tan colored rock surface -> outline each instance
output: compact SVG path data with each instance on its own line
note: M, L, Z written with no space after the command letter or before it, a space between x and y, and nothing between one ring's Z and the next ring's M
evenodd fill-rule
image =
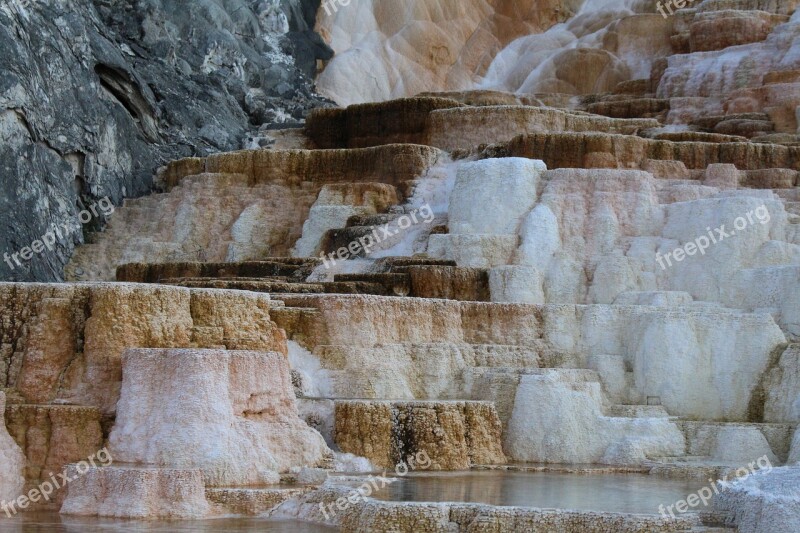
M479 145L509 140L519 134L573 131L577 132L592 131L626 134L634 134L642 129L656 127L660 124L655 119L621 117L613 118L588 114L571 113L560 109L525 105L516 96L510 105L506 93L493 93L479 92L475 98L462 94L444 93L458 99L430 96L396 100L374 104L353 105L343 109L323 109L312 112L307 122L306 133L320 148L341 148L386 145L395 142L410 142L428 145L445 150L464 149ZM477 102L464 106L460 101Z
M800 169L800 149L778 145L745 143L728 143L717 145L709 143L660 141L630 136L590 133L557 133L553 134L537 134L518 136L511 141L487 148L483 153L487 156L514 157L527 157L543 160L549 169L568 168L585 168L585 155L593 153L611 154L618 162L621 168L638 168L640 164L649 159L682 161L688 169L705 169L708 165L716 163L734 164L741 170L755 170L769 168L786 168L794 170Z
M25 477L29 488L35 488L41 483L62 472L66 465L86 460L103 448L104 437L101 425L101 417L97 408L53 405L8 405L6 412L6 422L9 432L22 449L26 457ZM66 494L63 488L53 492L52 501L61 502Z
M317 109L310 113L305 130L306 135L321 149L345 148L358 148L396 143L427 144L427 127L429 114L436 109L460 108L463 104L455 100L435 96L400 99L387 102L353 105L343 109Z
M314 486L307 487L254 489L250 488L212 488L206 489L206 499L212 504L228 513L250 516L256 516L264 514L287 500L297 498L314 490Z
M104 414L114 413L121 382L121 354L128 347L225 347L233 349L260 349L285 353L284 336L269 319L269 296L250 293L125 284L42 285L32 284L0 284L3 319L9 326L4 331L3 344L13 348L2 354L2 364L7 370L2 386L14 388L28 401L47 403L55 401L97 407ZM46 311L48 323L64 324L57 339L42 323L41 311ZM28 378L29 373L50 378Z
M454 267L410 267L409 272L411 280L411 289L416 297L428 298L451 299L466 301L490 301L488 271L481 269L477 269Z
M698 14L693 20L690 30L690 45L693 52L720 50L733 46L763 41L767 38L777 25L788 21L789 17L785 15L779 15L762 11L748 11L727 10L723 11L706 11Z
M362 401L336 401L334 440L342 451L366 457L375 465L384 468L392 468L424 452L431 459L430 470L463 470L479 464L503 464L506 460L502 450L501 438L502 434L500 422L494 409L490 404L473 402L390 402Z

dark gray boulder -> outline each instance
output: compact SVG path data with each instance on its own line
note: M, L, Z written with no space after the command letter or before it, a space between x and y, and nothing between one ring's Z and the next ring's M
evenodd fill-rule
M328 59L332 53L313 31L317 0L0 0L0 233L0 281L59 281L74 247L103 226L103 212L82 223L78 214L107 197L118 206L123 199L152 193L155 169L172 159L242 148L246 139L279 123L287 127L300 124L310 109L331 104L314 93L312 80L318 59ZM11 257L53 230L53 225L61 229L61 238L25 262L21 256Z

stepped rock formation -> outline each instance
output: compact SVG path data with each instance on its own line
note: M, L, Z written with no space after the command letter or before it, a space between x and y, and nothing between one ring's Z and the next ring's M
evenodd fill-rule
M156 173L157 193L126 200L70 259L63 284L0 284L0 385L8 398L4 425L23 455L0 468L3 484L22 470L28 488L63 467L81 476L55 500L63 513L88 517L195 519L249 515L314 522L346 531L791 531L800 514L796 489L800 444L800 152L797 120L800 23L797 0L704 0L663 17L653 0L511 2L502 0L373 1L320 5L315 28L337 54L331 59L310 31L290 37L306 71L319 69L319 90L343 106L313 109L301 128L267 131L273 142L180 151ZM632 500L624 513L542 508L535 497L523 507L490 505L458 471L489 470L500 502L509 503L509 491L559 491L539 474L598 483L598 476L625 476L638 493L591 494L591 501ZM254 118L253 127L276 120L259 92L276 73L223 47L202 57L208 69L241 71L240 81L219 83ZM707 503L672 517L673 501L653 502L647 488L685 480L680 492L695 491L710 479L729 479L755 460L770 463ZM203 2L202 12L229 13L233 35L256 9L271 35L292 29L305 2L283 14L275 1L230 14L236 3ZM192 23L160 24L147 14L145 37L178 35ZM106 446L116 463L78 471L80 461ZM374 473L396 468L391 490L379 491ZM408 473L423 452L430 460L429 471ZM118 24L127 18L102 6L95 9ZM236 138L223 112L216 128ZM425 488L430 481L447 485L441 495ZM111 90L123 83L102 69ZM429 501L408 502L417 492Z
M602 385L596 381L588 381L558 372L547 373L540 375L526 375L521 378L514 401L514 410L509 421L507 433L507 446L511 455L518 460L534 462L593 463L613 464L638 462L654 456L672 456L682 454L685 447L684 436L674 423L662 418L634 419L605 417L602 411ZM552 409L540 410L535 407L542 405L554 406ZM539 428L555 428L543 433Z

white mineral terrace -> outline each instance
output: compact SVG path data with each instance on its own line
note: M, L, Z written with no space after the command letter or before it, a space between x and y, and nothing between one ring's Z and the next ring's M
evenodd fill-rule
M316 29L337 54L319 68L318 89L340 106L314 110L300 130L275 132L272 147L173 161L158 171L159 193L124 201L104 229L75 251L62 284L0 283L0 483L0 531L581 532L794 533L800 531L800 17L799 0L698 0L683 7L647 0L322 0ZM286 31L281 2L269 2L268 21L278 35Z

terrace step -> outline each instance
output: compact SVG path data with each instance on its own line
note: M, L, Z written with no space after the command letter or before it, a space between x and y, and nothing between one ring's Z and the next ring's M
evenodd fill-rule
M631 98L626 95L621 97L615 95L614 97L605 99L602 101L591 103L586 106L587 111L594 114L606 116L612 118L656 118L663 119L666 113L670 108L670 99L644 98Z
M231 279L203 278L178 278L162 280L163 284L192 288L203 288L237 290L267 293L294 294L349 294L388 295L387 290L382 284L361 281L345 282L323 282L313 283Z
M606 410L606 415L613 417L636 418L669 418L670 416L663 406L657 405L624 405L619 404L609 406Z
M149 264L135 263L122 265L117 268L116 279L123 282L146 283L158 283L163 280L207 278L224 279L245 279L249 280L283 278L293 281L304 281L322 261L317 258L291 258L287 257L261 261L221 263L203 262L159 263Z
M314 486L298 486L294 487L270 487L260 488L244 487L206 488L205 493L207 500L222 507L224 513L249 516L256 516L267 512L289 499L300 497L316 489Z
M718 462L736 464L741 462L741 458L728 456L730 452L726 446L732 440L744 442L748 442L750 446L756 446L760 440L761 448L753 450L756 456L747 458L745 462L753 460L765 454L774 454L778 461L785 462L788 456L793 435L797 424L748 423L677 420L677 424L686 437L686 451L689 456L707 456Z

